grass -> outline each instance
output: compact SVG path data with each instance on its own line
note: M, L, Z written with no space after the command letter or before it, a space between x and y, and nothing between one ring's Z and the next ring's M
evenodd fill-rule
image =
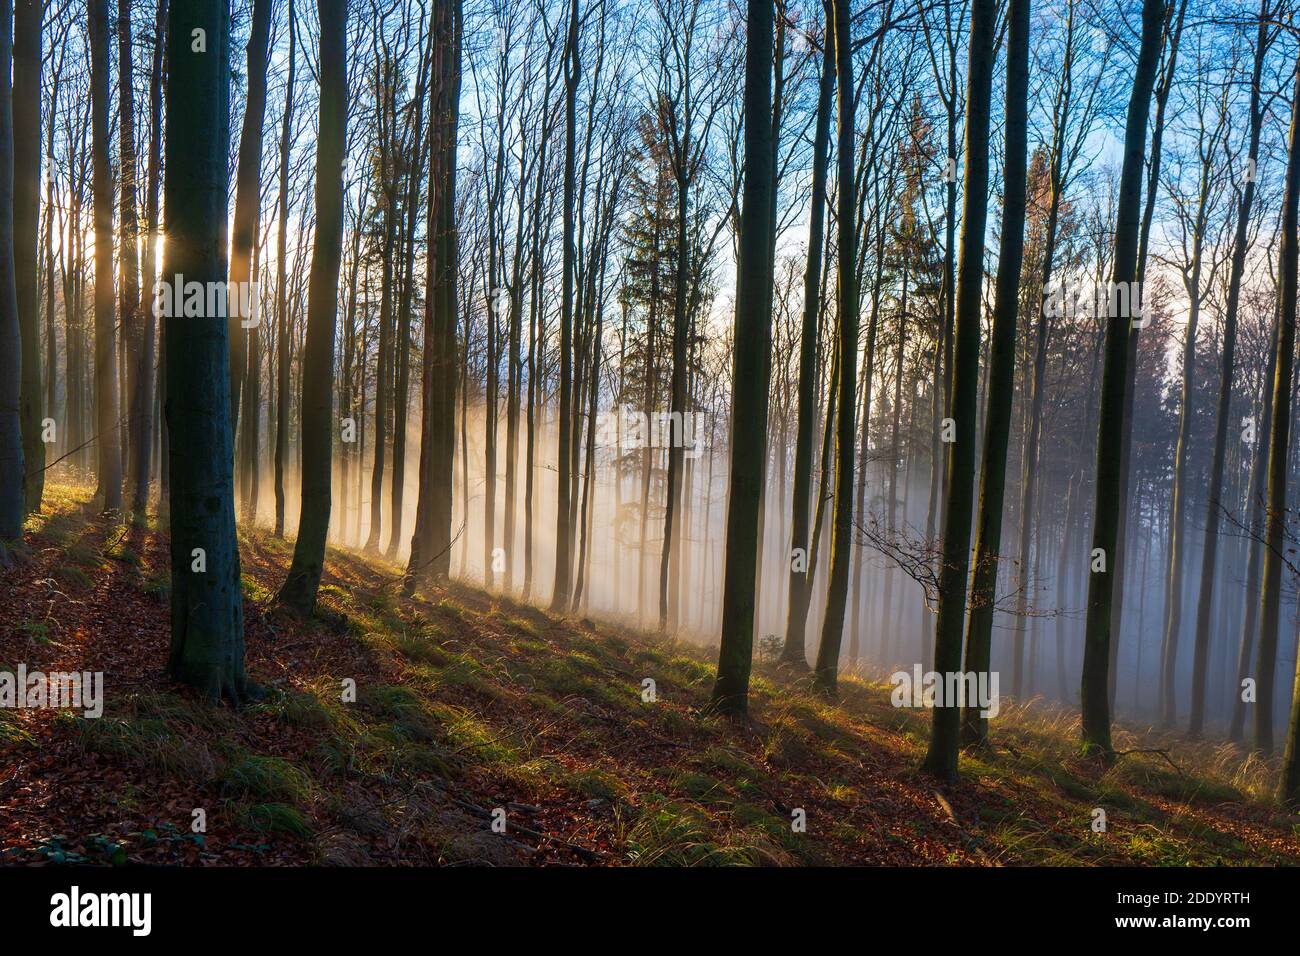
M207 807L212 829L203 849L227 859L315 862L601 862L631 865L790 865L819 863L1125 865L1300 863L1300 819L1274 805L1277 764L1222 742L1189 743L1117 726L1116 745L1123 750L1168 749L1176 767L1156 753L1132 753L1108 768L1080 758L1077 715L1064 708L1004 701L988 749L963 755L961 783L941 790L917 771L928 734L928 713L892 707L888 685L867 674L845 674L835 703L812 693L806 678L766 661L755 662L748 724L706 715L716 650L616 626L548 616L523 604L456 584L406 600L396 586L401 569L347 549L331 549L320 595L321 619L304 623L277 616L273 598L291 555L288 543L256 528L240 533L249 669L268 694L242 711L211 707L157 677L167 656L167 545L159 530L88 521L81 508L87 494L53 485L47 511L28 520L32 582L54 576L71 590L44 618L17 619L0 632L0 657L93 653L95 635L65 645L66 617L85 604L93 573L96 603L137 602L132 631L155 635L127 655L137 672L109 671L107 713L97 721L62 712L42 722L28 713L0 710L0 751L22 753L46 746L76 774L91 762L120 768L105 795L131 832L154 830L159 806ZM494 807L510 807L510 842L495 838L484 816ZM32 817L23 824L43 839L55 836ZM1096 809L1106 811L1106 832L1092 829ZM654 681L654 700L642 697L646 680Z

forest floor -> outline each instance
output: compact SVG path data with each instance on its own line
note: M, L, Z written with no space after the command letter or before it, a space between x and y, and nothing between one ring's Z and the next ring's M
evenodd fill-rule
M168 560L166 535L94 514L86 506L93 489L64 483L46 487L46 512L29 520L26 547L0 575L0 670L103 671L105 711L100 719L47 709L0 710L0 863L123 862L210 864L786 864L1139 865L1300 863L1300 820L1270 802L1277 769L1227 744L1195 744L1119 728L1117 748L1169 750L1125 755L1110 769L1079 757L1076 716L1051 706L1002 704L989 751L964 755L961 783L940 789L918 770L929 726L926 713L892 707L888 685L847 676L835 704L811 694L805 677L756 662L748 726L702 715L712 684L715 650L578 618L557 618L507 598L457 584L410 601L400 596L398 567L345 549L330 550L317 618L305 623L282 614L271 600L292 555L290 544L260 530L242 535L248 671L268 692L245 710L209 706L162 676L168 649ZM1106 832L1093 830L1094 808L1106 810ZM205 811L206 833L193 833L196 808ZM643 702L644 679L655 680L655 702ZM356 681L356 702L343 701L346 680ZM493 814L505 820L505 833L492 832ZM791 826L802 809L806 830Z

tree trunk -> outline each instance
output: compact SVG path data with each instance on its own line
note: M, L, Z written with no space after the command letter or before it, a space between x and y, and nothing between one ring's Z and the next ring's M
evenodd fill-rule
M292 564L278 597L281 602L301 616L308 617L314 609L323 567L331 509L334 345L343 226L343 169L346 158L347 70L345 51L347 11L346 0L318 0L320 31L320 76L321 88L315 178L315 235L309 279L306 338L303 352L301 441L302 445L301 510Z
M260 212L260 179L267 86L267 70L272 0L254 0L249 39L246 50L248 92L241 133L235 180L236 188L230 267L230 288L235 302L244 300L239 291L256 278L253 272L254 247ZM253 315L240 315L237 308L230 319L231 363L231 409L232 431L239 434L242 389L247 370L251 341L257 333ZM246 454L240 454L241 488L248 489L247 472L257 466ZM244 491L242 504L245 521L253 520L248 491ZM253 310L257 309L256 301L250 299ZM256 403L251 406L255 418Z
M286 90L286 103L281 135L279 182L277 245L276 418L274 464L275 536L283 536L285 523L284 465L288 443L289 382L287 274L286 269L286 240L289 199L289 159L292 131L293 101L296 60L296 21L294 0L289 0L288 12L289 28L289 61Z
M38 257L39 216L39 191L41 166L41 40L44 0L16 0L13 15L12 133L13 137L13 249L18 315L21 331L21 411L26 504L27 512L39 512L43 493L46 450L41 437L44 399L41 374L41 336ZM52 364L47 374L53 374Z
M91 69L90 73L95 254L94 308L95 314L95 443L98 449L97 500L105 511L121 510L122 504L122 466L113 257L113 187L110 148L109 14L107 0L88 0Z
M800 340L797 424L793 488L788 614L782 661L806 667L805 628L809 597L811 556L808 551L811 473L815 421L818 403L816 394L818 321L820 309L820 280L822 265L831 114L835 90L836 65L832 3L827 0L823 3L824 41L814 140L808 255L804 277L804 306Z
M24 456L20 414L21 338L16 289L13 208L14 161L14 135L11 88L11 65L13 58L13 0L3 0L0 4L0 540L21 540L26 510L24 492Z
M1030 0L1010 0L1008 19L1004 186L1004 202L990 350L987 416L973 578L971 588L971 607L965 671L983 675L990 670L991 638L1000 550L1007 450L1014 393L1016 337L1026 204L1029 42ZM963 738L966 743L986 743L988 734L987 717L982 716L979 701L968 702L963 714Z
M774 184L773 177L771 75L773 60L774 9L772 0L747 0L744 112L744 166L735 313L732 430L721 635L717 678L712 693L712 707L722 713L747 714L755 606L755 578L758 562L758 524L764 464L768 406L768 356L771 332L773 272L770 234ZM836 3L837 35L844 35L849 17L847 0Z
M854 164L855 97L849 0L834 0L836 69L837 77L837 196L838 206L837 321L836 345L839 371L835 443L836 470L835 475L834 516L826 607L815 667L815 685L824 693L835 694L853 544L853 505L858 331L860 306L857 286L856 183Z
M1109 677L1116 548L1119 543L1120 509L1126 506L1121 496L1124 407L1132 314L1112 317L1107 325L1098 433L1094 527L1081 685L1082 735L1086 751L1112 755L1110 723ZM1163 0L1144 0L1141 43L1128 111L1117 209L1111 287L1127 287L1137 275L1137 252L1143 164L1152 89L1158 64L1164 8Z
M227 315L219 314L165 319L167 356L166 412L170 434L171 644L168 672L174 678L197 688L213 701L223 697L238 703L259 693L245 675L242 595L234 513ZM207 284L226 281L227 165L230 113L229 44L230 12L225 0L193 0L174 9L170 17L166 115L165 202L167 217L164 275Z
M432 127L430 132L428 213L429 265L426 276L425 339L422 372L422 434L416 519L404 589L410 595L418 583L449 578L453 500L457 370L458 244L456 198L456 167L461 75L462 9L460 0L436 0L433 13L434 47L429 112Z
M576 98L581 69L579 50L579 19L578 0L570 0L570 16L565 54L565 117L564 198L562 252L563 263L560 341L560 375L559 424L555 578L550 609L555 613L567 608L570 596L571 532L571 470L573 403L573 328L575 251L574 244L574 201L576 110Z
M1233 377L1240 291L1249 241L1249 222L1255 191L1255 175L1246 177L1239 203L1225 307L1220 384L1216 413L1215 439L1207 504L1206 532L1197 607L1189 736L1198 738L1204 725L1207 663L1215 588L1216 561L1219 541L1219 523L1224 484L1224 467L1232 401ZM1258 159L1263 115L1260 105L1262 72L1269 43L1268 7L1270 0L1262 0L1251 83L1247 168L1253 170ZM1240 702L1240 685L1238 681L1233 725L1234 739L1240 734L1240 725L1235 718ZM1246 506L1253 511L1253 502Z
M1255 748L1265 754L1273 753L1273 712L1281 577L1284 561L1287 485L1297 298L1297 231L1300 202L1300 63L1297 59L1278 265L1279 318L1274 347L1277 358L1273 384L1271 436L1269 450L1267 519L1260 607L1260 637L1256 671ZM1288 805L1300 803L1300 754L1297 750L1297 735L1300 731L1300 697L1292 701L1291 718L1279 794Z

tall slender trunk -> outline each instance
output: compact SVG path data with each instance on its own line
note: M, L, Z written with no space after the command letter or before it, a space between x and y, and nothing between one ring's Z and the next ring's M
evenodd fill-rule
M281 133L278 200L277 255L276 407L276 418L274 464L275 534L283 537L285 524L285 502L284 467L288 449L289 391L289 330L287 288L286 253L289 203L289 160L292 131L297 36L294 0L289 0L288 10L289 32L289 61L286 85L286 101Z
M20 413L21 333L17 302L13 224L14 138L10 69L13 58L13 0L4 0L0 5L0 540L21 540L26 511L24 492L24 454Z
M1019 307L1026 201L1030 0L1010 0L1008 11L1005 144L1003 186L1004 203L990 347L987 418L981 482L965 671L983 675L990 670L992 622L1000 551L1007 454L1014 392L1017 311ZM963 713L963 736L967 743L987 741L987 711L977 702L968 702ZM1027 524L1027 512L1021 518Z
M98 451L97 500L105 511L117 511L122 507L122 466L113 257L113 185L110 149L109 13L107 0L88 0L91 70L90 74L95 255L94 307L95 317L94 350L96 444Z
M831 117L835 88L836 69L832 1L823 0L824 40L814 139L808 254L804 276L804 304L800 339L797 424L794 468L788 610L785 638L781 660L807 667L805 639L811 557L808 550L811 474L815 419L817 412L817 343L825 222L826 189Z
M1281 578L1284 559L1287 484L1297 304L1297 230L1300 220L1300 57L1296 66L1278 265L1279 315L1274 348L1276 355L1268 471L1268 497L1263 576L1260 601L1260 634L1256 673L1257 689L1254 718L1256 749L1267 755L1273 752L1274 696ZM1297 736L1300 732L1300 698L1293 699L1279 795L1292 807L1300 801L1300 754L1297 750Z
M1191 710L1188 732L1191 737L1199 737L1204 725L1207 663L1216 580L1215 576L1228 430L1232 415L1232 391L1240 291L1249 241L1249 223L1255 192L1255 175L1248 175L1239 202L1226 299L1219 393L1216 411L1215 437L1207 505L1206 529L1196 619ZM1262 72L1269 44L1269 0L1261 0L1261 4L1251 84L1247 168L1253 170L1258 159L1263 116L1260 105ZM1238 707L1234 705L1233 738L1240 735L1240 724L1236 719ZM1257 549L1252 545L1252 562ZM1234 699L1240 703L1239 692Z
M772 83L774 12L772 0L747 0L744 106L744 164L735 321L730 486L727 518L721 636L717 677L712 693L712 707L722 712L744 715L748 708L748 690L752 659L759 516L767 430L769 353L771 331L773 272L770 229L774 186L772 140ZM836 2L837 36L845 35L849 18L847 0Z
M304 618L312 613L323 569L331 509L334 345L343 226L343 169L346 158L347 68L345 52L347 17L346 0L318 0L320 27L320 97L315 178L315 234L309 278L306 339L303 350L301 508L293 560L277 599Z
M1116 547L1119 542L1120 510L1126 506L1121 497L1123 426L1131 324L1133 314L1112 317L1107 325L1098 433L1093 540L1081 689L1083 742L1087 751L1112 755L1109 688ZM1126 287L1137 275L1137 251L1143 165L1152 88L1157 68L1164 9L1164 0L1144 0L1141 45L1128 109L1117 211L1112 272L1112 287Z
M42 436L44 394L41 373L41 336L38 257L39 238L39 192L41 168L41 41L44 0L15 0L13 18L12 134L13 138L13 249L18 315L21 332L21 419L27 512L39 512L43 493L46 451ZM54 368L52 363L46 373L52 377ZM52 271L47 281L52 284Z
M981 309L989 163L989 124L994 58L996 6L994 0L972 0L968 72L964 191L954 317L952 376L947 416L954 422L954 441L948 452L947 476L944 484L942 536L933 667L942 675L961 671L974 490ZM930 742L922 768L944 781L957 778L960 719L959 701L946 700L933 711Z
M564 197L562 251L562 304L561 308L559 425L555 579L550 607L552 611L562 611L568 606L570 595L571 531L571 471L573 404L573 328L575 251L574 244L574 193L576 134L576 100L581 68L579 52L579 17L578 0L570 0L570 14L565 54L565 118Z

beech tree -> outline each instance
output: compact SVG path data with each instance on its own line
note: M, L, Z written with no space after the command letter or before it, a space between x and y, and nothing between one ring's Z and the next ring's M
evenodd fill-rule
M0 540L11 541L21 539L25 514L23 442L20 407L22 347L16 288L13 211L14 145L11 75L14 9L12 0L3 0L0 4Z
M341 258L343 222L343 170L346 160L347 126L346 0L317 0L320 25L320 97L315 186L316 225L309 283L307 328L302 383L302 476L300 520L292 564L277 599L304 618L312 613L323 569L332 500L331 492L334 419L332 394L338 282Z
M260 689L244 673L243 604L233 496L233 439L230 414L229 331L224 308L216 314L164 318L167 375L165 404L170 458L171 646L167 670L173 678L198 688L210 701L225 698L237 704L260 695ZM209 285L227 281L227 231L228 191L226 161L230 135L229 10L226 0L192 0L169 11L164 196L166 218L163 275Z
M1107 317L1105 337L1105 355L1098 429L1092 567L1088 591L1087 620L1081 688L1083 739L1086 751L1108 756L1112 753L1109 698L1110 642L1118 636L1112 634L1113 568L1119 530L1122 437L1125 383L1128 377L1128 342L1133 314ZM1132 92L1129 101L1116 217L1111 287L1126 287L1135 280L1138 264L1137 252L1142 169L1152 89L1155 80L1164 15L1164 0L1144 0L1141 38Z
M744 171L734 339L733 407L721 633L718 669L711 700L713 709L738 716L747 713L752 656L758 540L758 514L766 454L768 354L772 311L771 211L774 198L771 83L774 21L773 0L747 0L744 105ZM848 0L837 0L835 8L837 36L846 34L849 20Z

